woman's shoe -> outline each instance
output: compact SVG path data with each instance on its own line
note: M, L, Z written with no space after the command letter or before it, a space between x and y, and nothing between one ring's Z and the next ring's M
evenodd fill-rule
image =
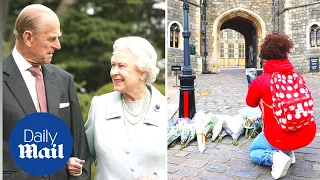
M278 152L274 152L273 157L273 162L271 174L274 179L278 179L285 176L286 175L289 168L291 164L292 160L290 157L281 151L276 151Z
M292 163L293 165L296 161L296 160L295 156L294 151L282 151L289 156L292 160L291 164Z

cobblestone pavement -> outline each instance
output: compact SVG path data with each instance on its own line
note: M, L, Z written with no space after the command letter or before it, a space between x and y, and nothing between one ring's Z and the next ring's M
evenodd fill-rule
M271 168L266 166L258 165L250 161L248 154L248 148L253 140L248 140L241 136L239 140L239 146L230 145L232 141L231 137L224 138L221 143L208 143L207 148L203 154L198 151L197 142L193 141L187 148L179 151L180 145L168 149L168 179L178 180L181 179L208 179L212 180L216 179L223 180L235 179L233 180L256 179L267 180L272 179L270 172ZM225 71L219 74L201 74L197 76L195 89L196 99L196 111L203 110L212 112L215 114L221 114L236 115L239 109L245 107L245 99L247 91L247 82L244 74L244 70L238 71ZM320 73L316 74L308 74L304 76L308 86L313 93L315 104L314 110L317 124L317 134L313 142L308 146L296 151L297 162L291 166L287 174L283 179L288 180L312 179L313 180L320 179ZM172 96L172 94L179 92L178 88L173 88L175 81L174 77L168 77L168 96ZM170 101L168 108L172 110L174 106L177 111L179 98L177 93L175 97L167 97ZM200 94L205 91L209 92L210 96L201 96ZM177 118L177 112L173 115Z

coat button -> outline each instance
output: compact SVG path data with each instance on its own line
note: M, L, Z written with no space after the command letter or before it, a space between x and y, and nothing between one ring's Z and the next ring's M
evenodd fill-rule
M160 105L158 104L157 103L154 107L155 110L158 111L160 110Z
M130 153L129 149L127 149L125 150L126 154L130 154Z
M131 167L130 169L133 173L134 172L134 168Z

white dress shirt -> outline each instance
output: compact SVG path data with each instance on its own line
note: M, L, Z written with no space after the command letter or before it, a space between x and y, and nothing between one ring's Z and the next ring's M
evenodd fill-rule
M30 71L27 70L31 67L33 66L17 51L16 47L14 47L12 53L14 60L17 65L20 72L28 89L34 104L37 111L38 113L40 110L39 103L37 98L36 85L36 78L32 75Z

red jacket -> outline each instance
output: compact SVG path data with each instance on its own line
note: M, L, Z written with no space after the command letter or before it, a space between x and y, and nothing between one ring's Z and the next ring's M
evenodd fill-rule
M283 131L274 118L272 110L265 105L263 105L264 113L263 121L264 125L264 133L266 138L271 145L281 150L295 150L306 146L311 143L315 136L316 132L316 125L315 121L309 125L303 128L293 132ZM248 93L246 98L246 102L248 106L253 107L257 107L260 103L260 98L269 105L272 105L271 93L270 88L270 83L271 77L273 72L287 72L293 70L293 66L289 60L268 60L264 66L264 73L260 76L254 79L249 86Z

